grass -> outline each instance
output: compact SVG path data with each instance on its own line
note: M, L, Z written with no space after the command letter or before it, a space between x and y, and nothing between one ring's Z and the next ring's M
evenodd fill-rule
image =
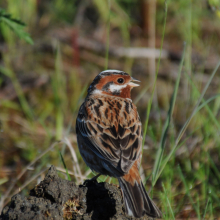
M143 124L143 154L141 171L145 180L147 190L152 186L151 194L164 213L164 219L184 218L213 219L217 217L220 210L220 193L219 189L220 177L219 165L220 137L219 110L220 106L219 71L219 61L214 62L214 66L207 66L206 62L219 51L218 39L219 27L215 25L219 22L218 17L203 6L197 7L198 0L191 3L181 0L176 2L170 1L158 1L157 12L157 31L161 49L169 45L172 49L177 47L178 52L182 54L182 60L178 62L178 68L174 69L176 63L168 61L172 71L166 70L166 60L158 60L154 84L150 85L145 70L141 71L147 60L131 60L127 58L117 61L125 70L142 81L141 89L132 91L133 99L138 108ZM129 1L93 1L93 7L99 15L99 19L96 24L105 34L106 46L105 62L101 68L88 60L81 60L80 68L72 65L72 57L77 54L69 52L68 45L60 39L49 43L53 51L41 50L36 45L42 40L44 44L45 29L49 30L53 26L57 27L58 16L47 12L51 11L45 6L36 27L36 17L29 14L21 14L22 4L9 0L6 9L7 13L12 13L25 22L35 42L34 46L29 46L19 39L9 30L3 30L3 35L7 49L2 55L2 61L0 65L0 84L3 88L9 82L15 90L16 98L8 99L6 95L0 102L1 107L0 120L2 124L1 141L0 146L4 155L0 161L1 172L0 176L1 198L7 199L20 189L30 189L45 172L50 164L54 164L62 177L80 183L94 175L85 164L80 155L77 147L75 129L75 121L78 109L84 98L89 84L98 73L110 64L110 60L116 59L108 53L115 36L122 38L122 46L137 46L145 45L140 37L136 36L133 31L139 28L138 23L132 16L131 10ZM27 78L33 75L49 77L44 85L24 91L23 87L22 78ZM31 0L25 6L25 10L30 11L35 15L39 12ZM99 181L110 181L117 184L116 179L100 175ZM171 71L175 73L174 81L168 77L164 80L161 74L164 70L167 75L171 75ZM201 64L196 63L193 58L197 51L203 59ZM62 22L70 23L73 15L69 14L62 17ZM33 31L37 27L42 31L39 36ZM63 15L65 8L59 8L59 16ZM157 105L153 101L153 97L157 93ZM187 42L185 49L181 49L183 41ZM54 7L58 7L61 1L56 0ZM86 24L84 30L80 30L86 35L87 31ZM78 14L77 6L74 6L74 13ZM214 31L207 34L212 27ZM54 140L61 140L59 144ZM200 22L204 21L203 27Z
M170 124L173 112L174 106L176 101L177 93L180 81L181 74L184 60L185 52L185 46L184 49L180 66L179 70L178 75L177 81L176 81L173 94L171 98L170 105L167 116L167 118L164 124L163 131L161 135L161 139L159 149L158 147L157 156L154 165L152 179L152 185L154 186L156 182L160 175L159 170L161 164L165 146L165 144L167 137L168 131Z

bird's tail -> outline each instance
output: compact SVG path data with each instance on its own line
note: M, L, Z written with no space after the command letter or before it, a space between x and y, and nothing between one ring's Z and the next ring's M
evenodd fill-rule
M127 174L126 176L120 177L118 178L120 186L122 190L124 201L125 208L128 215L136 217L141 217L146 214L147 215L151 217L161 218L162 214L158 207L155 204L150 198L147 193L144 187L140 177L138 173L138 180L136 175L136 180L133 180L131 175Z

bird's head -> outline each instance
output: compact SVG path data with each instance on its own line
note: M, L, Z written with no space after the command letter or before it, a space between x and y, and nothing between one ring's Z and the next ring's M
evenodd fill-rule
M130 98L131 88L136 87L140 85L133 82L139 82L141 81L135 79L126 73L122 71L116 70L105 70L97 75L88 89L88 95L95 94L97 94L104 95L102 94L116 96L124 98Z

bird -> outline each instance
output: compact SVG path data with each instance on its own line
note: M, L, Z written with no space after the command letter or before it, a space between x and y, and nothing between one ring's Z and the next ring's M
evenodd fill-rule
M117 178L122 192L124 203L126 213L130 216L141 218L145 214L150 217L162 218L162 213L149 196L145 189L140 177L139 170L142 154L142 124L136 107L131 100L131 89L140 85L136 83L140 81L132 77L127 73L119 70L106 70L99 73L94 79L87 91L87 95L84 101L80 107L76 121L76 129L78 148L83 159L89 168L101 175L106 175Z

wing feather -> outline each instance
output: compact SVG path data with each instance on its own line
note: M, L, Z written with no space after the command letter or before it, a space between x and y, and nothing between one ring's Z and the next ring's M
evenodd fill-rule
M92 97L88 99L82 105L79 111L79 114L77 118L76 125L79 133L87 140L87 144L94 153L102 159L103 159L116 169L123 174L128 172L131 167L136 160L141 156L141 146L142 140L141 129L141 124L136 108L130 100L119 98L114 98L110 99L105 97L98 97ZM117 117L113 117L116 111L113 109L117 109ZM121 109L118 109L118 102L120 102ZM102 106L99 105L103 102Z

